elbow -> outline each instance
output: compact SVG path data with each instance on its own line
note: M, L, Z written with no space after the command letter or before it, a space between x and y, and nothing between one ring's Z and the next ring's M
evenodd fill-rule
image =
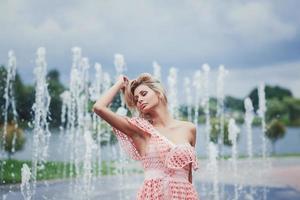
M92 109L95 114L96 112L96 114L101 116L101 112L102 114L105 108L104 106L101 106L94 104Z

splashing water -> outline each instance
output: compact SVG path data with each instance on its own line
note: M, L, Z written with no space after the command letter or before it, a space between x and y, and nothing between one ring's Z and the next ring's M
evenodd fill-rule
M202 67L203 71L204 71L203 84L204 95L202 103L203 108L204 106L205 120L205 143L207 154L208 155L210 155L209 149L208 147L210 139L210 133L211 129L210 118L209 101L209 78L210 68L208 64L204 64Z
M233 170L234 177L235 181L234 186L234 200L237 200L238 198L238 193L237 176L237 154L238 156L237 147L237 137L240 130L237 126L234 119L232 117L229 121L228 130L229 134L228 137L232 144L232 154L231 158Z
M61 96L63 102L61 115L62 123L60 128L61 132L61 147L65 152L64 178L71 176L70 187L70 198L86 199L93 198L95 187L94 181L97 177L93 173L96 168L101 169L101 142L105 140L110 140L110 133L102 125L101 119L94 115L89 114L87 104L88 100L96 101L103 92L111 87L111 79L108 73L102 72L102 66L98 63L95 64L95 80L89 86L89 63L88 59L82 57L82 53L79 47L72 48L73 54L73 61L71 70L69 91L65 91ZM191 113L188 107L188 119L193 120L197 125L199 115L198 110L202 105L206 119L205 133L206 137L205 145L207 144L208 167L212 178L212 187L200 194L206 195L207 193L210 199L224 199L220 188L221 172L223 168L219 168L220 160L217 160L222 153L216 144L211 143L209 138L211 129L210 124L209 101L209 93L208 89L210 70L209 66L206 64L202 66L202 71L198 70L194 73L192 85L195 89L195 93L191 94L191 80L186 77L184 83L186 97L185 101L189 105L192 100L195 108L195 115L191 116ZM23 197L29 199L35 196L31 185L30 178L34 176L35 169L42 169L43 163L47 158L44 149L41 148L41 143L35 145L34 149L40 152L34 156L37 160L37 166L33 166L31 175L28 166L22 168L22 186L21 190ZM243 191L240 191L237 181L238 170L237 165L238 154L236 144L237 133L240 132L232 118L229 125L229 138L232 143L231 161L235 184L234 191L234 199L243 198L243 192L247 192L248 185ZM125 178L128 163L124 154L118 152L119 149L115 146L111 146L114 157L111 159L119 159L120 164L117 163L117 169L109 172L117 172L120 178L117 185L120 199L124 199L128 198L126 191L127 188L123 181ZM221 128L224 115L224 83L226 72L224 66L220 66L217 81L217 116L220 120ZM252 129L251 124L253 120L253 107L250 100L245 99L245 123L247 130L247 145L248 159L252 159L253 155L252 144ZM177 95L177 70L171 67L168 79L169 94L174 96L172 104L172 111L176 113ZM125 61L124 56L116 53L114 62L117 74L123 73L125 69ZM266 110L264 93L260 88L260 108L258 113L262 119L262 130L265 131L264 117ZM46 108L50 101L47 97L46 86L47 84L45 80L40 81L40 86L44 92L44 104L38 104L43 101L37 98L35 106L47 104L41 107ZM41 68L46 66L45 55L45 51L39 50L37 62L37 66ZM153 68L155 76L160 77L160 67L157 62L153 62ZM46 116L43 120L47 121L47 115L43 115L49 112L42 109L38 109L35 115ZM35 69L35 75L38 72L45 72L45 69ZM45 130L45 126L40 125L41 132ZM267 156L267 152L262 150L262 154ZM109 137L102 138L106 133ZM39 75L42 80L44 75ZM221 134L225 130L220 130Z
M119 152L118 152L120 156L118 162L119 162L117 166L117 172L120 176L119 177L119 184L120 188L124 187L125 181L124 182L125 168L125 159L126 155L122 149L120 145ZM116 72L116 76L115 78L117 81L118 76L124 73L126 69L126 65L124 57L122 54L115 54L114 59L114 63ZM126 116L128 111L125 107L125 103L124 98L121 94L121 106L117 109L116 113L121 116ZM119 193L119 198L120 200L124 198L126 199L126 193L125 195L122 189Z
M180 118L179 117L178 99L177 98L177 69L173 67L171 67L169 71L169 74L167 79L168 81L168 91L169 107L169 111L170 111L172 116L176 119Z
M155 60L153 63L153 74L156 79L160 81L161 81L161 67Z
M193 85L195 89L194 108L195 106L194 117L194 124L197 125L198 125L199 110L199 106L201 97L202 81L202 75L200 70L196 70L196 71L193 77Z
M218 170L218 163L217 159L219 154L217 147L214 143L210 142L208 146L210 154L209 155L209 162L207 166L206 166L207 168L210 172L211 176L213 176L213 188L211 198L215 200L218 200L219 198L219 187Z
M247 138L247 145L248 161L249 169L250 169L248 173L249 176L254 177L254 170L252 170L254 166L253 161L253 153L252 134L252 124L254 117L254 110L252 102L250 98L246 98L244 101L245 113L245 122ZM251 185L250 190L250 194L248 194L248 198L246 199L253 199L254 193L254 189Z
M31 186L30 183L31 173L30 169L27 164L23 164L22 168L21 169L21 182L20 189L21 187L21 192L25 200L31 200L32 198Z
M264 92L265 87L264 83L261 83L258 90L259 104L259 108L257 112L260 118L261 118L262 130L262 156L265 160L266 156L266 139L265 135L266 129L265 117L266 107L265 90Z
M46 81L47 65L45 57L46 57L46 52L45 48L41 47L37 51L36 68L35 66L34 72L36 80L35 87L35 102L33 106L34 118L33 143L32 167L33 191L33 195L35 194L37 175L39 169L43 169L48 155L48 151L49 141L51 134L48 128L49 111L50 101L50 96L48 90L48 85Z
M119 75L124 73L126 69L126 63L123 55L121 54L115 54L114 57L114 62L116 73L116 79Z
M217 81L217 110L216 117L220 120L218 121L219 125L219 130L218 141L218 146L220 157L221 158L220 162L221 162L225 161L223 159L224 154L223 150L224 140L224 98L224 80L228 72L223 65L220 65L219 67ZM225 187L223 183L222 182L220 186L221 188L221 195L220 193L221 198L224 198L225 188L223 187Z
M185 77L184 80L184 86L185 90L186 102L188 117L188 121L192 121L192 102L191 89L191 85L190 87L191 83L189 82L191 82L189 78L187 77Z
M90 199L92 191L93 191L92 178L92 160L92 152L95 150L97 150L96 144L95 144L90 131L89 132L89 128L91 125L91 120L89 116L86 116L85 121L86 126L84 127L87 127L84 131L85 151L83 165L83 184L82 182L83 190L83 197L86 199Z
M246 111L245 116L245 120L247 135L247 148L248 156L251 160L253 156L252 143L252 124L254 117L254 110L252 102L250 98L246 98L244 101L244 106Z
M5 105L3 114L4 118L4 122L3 129L2 137L0 143L1 150L0 155L4 158L6 142L7 130L8 120L9 108L11 105L12 115L13 115L14 129L12 143L12 152L15 152L16 132L16 131L18 127L18 123L17 119L18 115L16 109L14 94L13 86L15 79L16 71L17 67L16 63L16 58L14 52L12 50L8 52L8 65L7 70L6 83L4 93ZM2 179L4 171L4 167L6 163L5 161L4 161L0 163L0 174L1 176L0 181L2 181Z
M261 137L262 141L262 160L263 158L262 167L260 173L264 174L265 172L270 170L271 166L271 162L267 158L267 147L266 130L266 125L265 114L267 109L266 106L265 88L265 84L263 83L262 82L259 86L258 90L259 104L259 108L257 112L258 114L261 119L261 123L262 133ZM263 188L263 199L266 200L267 198L267 189L265 185Z
M217 118L221 119L220 120L220 134L218 139L219 149L221 146L222 143L223 145L224 135L224 79L228 72L223 65L220 65L217 80ZM221 148L220 151L222 157L223 153L222 149Z

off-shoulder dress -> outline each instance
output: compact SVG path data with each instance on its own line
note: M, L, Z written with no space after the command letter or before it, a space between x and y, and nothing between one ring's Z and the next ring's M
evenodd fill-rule
M113 127L115 133L121 146L130 157L135 160L141 161L144 171L145 178L143 184L140 188L137 195L137 200L199 200L198 195L193 185L188 181L189 171L189 165L192 164L193 171L198 169L198 161L196 155L195 148L188 143L179 144L175 144L162 134L149 122L145 119L138 117L131 117L133 118L126 117L127 120L133 125L139 128L144 134L148 134L150 137L147 147L146 155L142 156L139 153L132 139L119 130Z

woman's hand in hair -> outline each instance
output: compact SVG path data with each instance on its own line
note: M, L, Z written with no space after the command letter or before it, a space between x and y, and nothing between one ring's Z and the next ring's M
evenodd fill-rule
M118 79L117 80L116 84L118 84L120 88L120 91L121 89L123 93L124 91L127 86L129 82L128 76L127 78L125 75L119 75Z

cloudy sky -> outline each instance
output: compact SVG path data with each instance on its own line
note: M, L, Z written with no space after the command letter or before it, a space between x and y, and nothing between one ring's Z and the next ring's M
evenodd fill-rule
M115 52L124 54L128 69L126 73L131 79L143 72L152 72L152 62L157 61L162 67L162 75L165 79L171 66L178 68L179 82L183 83L183 76L192 77L195 70L200 69L205 62L211 66L211 93L215 94L215 82L219 65L223 64L230 72L225 81L225 93L238 97L245 97L250 90L262 82L269 84L282 86L292 90L294 96L300 97L300 1L294 0L247 1L243 0L235 1L199 0L172 1L110 0L68 0L64 1L56 0L49 1L33 0L1 0L0 5L0 64L7 65L7 53L11 48L16 52L19 72L26 83L32 83L34 79L33 72L36 49L42 46L46 48L48 69L58 68L60 72L64 83L68 84L72 60L71 47L78 46L82 48L83 55L89 58L91 67L96 62L101 63L104 69L113 75L115 71L113 61Z

